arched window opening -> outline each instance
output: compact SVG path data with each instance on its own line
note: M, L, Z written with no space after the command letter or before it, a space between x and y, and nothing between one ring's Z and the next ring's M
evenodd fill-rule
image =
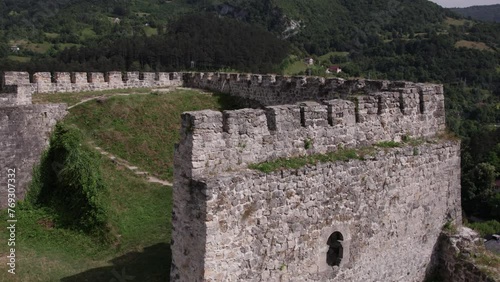
M343 245L342 247L343 235L339 232L333 232L328 239L327 243L329 247L327 254L327 264L330 266L339 266L342 260L343 256Z

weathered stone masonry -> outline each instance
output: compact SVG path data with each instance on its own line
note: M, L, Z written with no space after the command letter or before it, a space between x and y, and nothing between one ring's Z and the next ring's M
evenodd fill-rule
M177 73L173 73L159 72L155 73L151 72L120 72L114 71L105 73L99 72L56 72L52 73L48 72L42 72L34 73L30 80L29 72L4 72L0 78L4 85L31 85L31 93L61 93L72 92L93 91L130 88L138 88L161 87L180 86L182 83L181 76Z
M31 179L33 167L39 160L42 152L47 146L50 133L58 120L62 119L67 113L65 104L32 105L31 100L32 93L57 93L144 87L165 87L178 86L182 84L181 77L176 73L150 73L128 72L123 74L119 72L97 73L86 73L82 72L74 73L63 72L49 73L35 73L30 80L30 75L26 72L4 72L0 77L0 166L0 209L7 206L7 168L16 169L16 192L17 200L23 199L26 192L27 186Z
M260 105L262 109L247 109L223 112L205 111L185 113L182 118L181 142L176 149L174 195L172 261L172 281L422 281L442 225L448 220L461 223L459 143L454 141L437 141L417 146L382 151L364 161L335 162L266 174L246 169L248 164L286 157L334 151L340 148L368 146L380 141L422 137L432 138L445 130L443 89L441 85L367 80L352 80L231 74L121 73L35 73L6 72L2 77L2 90L0 97L0 160L2 164L1 183L6 183L6 168L17 168L19 198L23 196L25 187L31 176L32 167L48 143L48 136L57 120L62 119L66 113L66 105L31 105L31 94L147 87L187 86L212 90L233 95ZM4 207L5 191L3 187L0 191L0 207Z
M336 78L334 85L356 85L356 91L337 93L336 88L322 87L325 97L341 96L347 99L322 100L315 96L321 103L310 101L289 105L269 106L264 109L246 109L224 112L204 111L184 114L182 123L185 129L194 130L193 137L189 137L181 143L192 142L193 145L184 144L188 147L192 146L192 157L182 161L192 164L192 174L199 175L223 171L229 168L245 168L248 164L308 153L323 153L335 150L338 146L347 147L356 147L369 145L381 141L400 140L404 137L431 137L445 130L444 94L442 86L431 84L416 84L405 82L371 81L359 80L345 81ZM272 86L259 84L252 87L256 94L242 94L239 87L232 87L228 94L246 98L259 99L261 103L268 102L278 95L282 97L287 96L278 89L288 89L287 83L294 84L295 77L291 82ZM318 88L318 84L304 84L295 91L303 90L308 93L313 93ZM308 96L304 95L297 99L304 101ZM202 87L201 85L186 82L188 85ZM200 77L188 73L185 77ZM237 84L248 84L240 79ZM305 143L310 143L310 148L306 149ZM342 91L351 87L344 86ZM215 83L221 80L211 80ZM231 79L227 84L231 85Z
M175 190L175 218L172 249L175 266L172 273L174 281L423 281L425 271L442 226L447 220L460 218L460 180L459 151L456 143L443 143L418 147L420 155L414 156L413 148L399 149L386 154L382 153L370 160L333 163L273 173L269 175L250 171L222 174L202 180L183 179L176 181L175 185L181 185L187 189ZM344 238L344 254L339 269L327 265L328 237L336 231L341 232Z
M270 106L260 109L246 109L221 113L212 111L188 112L182 116L181 141L176 149L175 164L172 261L171 281L422 281L443 224L448 221L461 222L460 189L460 147L457 141L441 141L380 152L374 157L363 161L335 162L266 174L246 169L248 164L280 158L333 151L341 147L367 146L380 141L422 137L433 138L445 130L444 110L442 85L357 80L351 81L335 80L297 84L303 78L285 78L267 83L264 77L253 76L189 74L184 77L186 85L225 92ZM316 101L276 106L280 102L296 103L305 100Z
M7 205L7 179L8 169L16 169L15 185L17 201L24 198L27 186L31 178L34 164L39 161L41 153L47 146L50 133L58 120L62 119L67 113L65 104L57 104L31 105L31 85L20 82L7 80L4 78L3 83L16 83L16 85L3 85L0 94L0 161L1 165L0 178L0 208L5 208Z

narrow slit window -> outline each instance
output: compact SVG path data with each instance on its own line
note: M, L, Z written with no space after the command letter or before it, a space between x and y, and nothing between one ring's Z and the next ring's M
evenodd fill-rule
M305 110L302 106L300 109L300 114L301 126L304 127L306 126L305 115Z
M378 98L378 104L377 102L378 109L377 114L380 115L382 114L382 110L383 104L382 98L380 95Z
M420 112L422 115L425 111L425 105L423 92L420 92L419 95L419 102Z
M357 97L355 100L355 122L358 123L360 122L359 104L359 100Z
M403 113L405 113L405 108L403 95L404 94L400 93L399 98L399 105L401 113L405 114Z

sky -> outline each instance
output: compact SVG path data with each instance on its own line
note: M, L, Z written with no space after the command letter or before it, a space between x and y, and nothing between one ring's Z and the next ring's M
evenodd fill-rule
M485 5L500 4L500 0L449 0L430 0L442 6L447 8L456 7L466 7L478 5Z

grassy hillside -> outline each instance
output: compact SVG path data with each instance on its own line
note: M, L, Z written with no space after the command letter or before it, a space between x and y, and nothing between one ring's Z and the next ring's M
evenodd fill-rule
M299 0L258 0L254 1L242 0L180 0L176 1L128 0L108 2L85 0L50 0L46 1L20 0L18 1L4 1L0 13L0 29L3 35L0 40L0 58L7 55L20 55L29 57L39 54L51 56L70 46L86 46L96 40L142 35L147 36L162 34L171 21L189 13L198 13L206 11L247 22L253 25L262 27L279 35L290 27L291 21L299 23L298 34L289 40L309 52L320 55L328 52L333 48L344 51L362 44L370 36L390 37L393 30L401 33L422 32L427 28L436 28L447 16L454 16L431 2L423 0L414 1L402 0L349 1L343 0L313 0L304 2ZM9 47L15 44L21 46L20 54L11 54Z
M463 138L463 165L464 209L467 214L493 219L498 206L492 183L478 182L480 173L488 173L493 178L500 179L500 151L496 145L484 146L474 140L478 135L495 144L499 132L500 116L497 106L500 102L500 24L466 19L427 0L254 0L181 0L177 1L147 0L98 1L92 0L50 0L46 1L24 0L4 0L0 12L0 70L47 71L99 71L122 70L161 71L217 71L227 69L242 72L304 74L307 69L302 59L311 56L320 60L311 69L312 75L324 75L329 64L341 65L342 71L338 76L443 83L445 87L447 118L447 126ZM165 178L171 178L171 168L159 171L158 167L172 165L165 161L172 152L162 151L161 157L150 154L161 146L151 140L135 139L128 134L132 129L122 124L122 116L133 115L132 105L120 104L117 99L102 103L103 109L117 114L121 118L113 119L102 111L75 122L97 138L96 143L124 158L130 158ZM113 139L128 140L130 147L110 143ZM165 131L157 135L167 139L172 128L165 124ZM106 107L113 103L131 111L127 112ZM21 51L11 51L9 44L21 44ZM486 162L496 169L484 171ZM137 109L144 117L151 114L142 109ZM143 117L134 117L139 125ZM103 117L102 124L95 116ZM162 122L160 117L154 117L155 121ZM160 111L157 105L149 105ZM109 125L117 128L109 131Z
M112 270L116 269L120 272L125 267L128 273L142 279L136 281L165 281L168 276L170 257L168 245L170 241L171 188L155 184L147 183L142 179L126 171L120 170L110 160L104 160L101 167L105 183L111 187L112 213L112 224L116 230L116 240L113 245L102 245L92 238L77 231L60 228L56 225L54 215L50 210L25 208L17 210L19 228L16 239L17 273L14 277L7 272L5 261L7 254L1 253L0 281L11 281L15 282L36 281L108 281L113 278ZM1 232L0 239L6 241L7 232ZM0 228L5 229L7 222L1 221ZM0 214L6 219L5 211Z
M172 180L173 174L173 159L174 145L179 138L180 116L182 112L192 110L231 108L235 106L224 95L211 95L189 90L180 90L175 92L164 94L121 96L98 101L92 101L72 109L72 114L67 118L67 122L75 124L94 140L95 144L107 151L136 165L164 179Z

